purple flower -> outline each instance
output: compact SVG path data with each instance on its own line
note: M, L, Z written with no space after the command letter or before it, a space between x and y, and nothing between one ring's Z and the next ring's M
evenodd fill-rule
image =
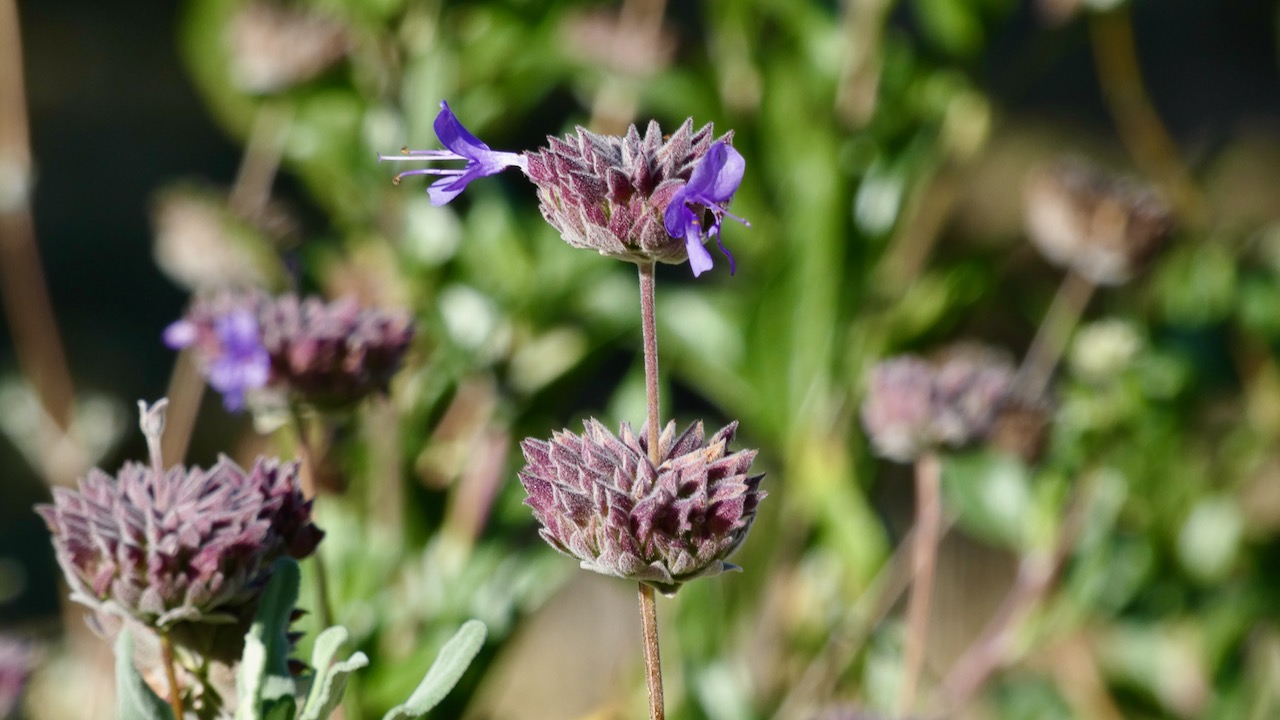
M745 161L742 155L725 142L715 142L695 167L688 183L678 190L665 210L664 219L665 228L672 237L685 239L690 265L695 277L713 266L711 255L702 244L711 236L715 236L720 249L731 261L731 275L736 268L732 254L725 248L720 236L721 219L726 216L750 226L746 220L728 212L726 208L740 184L745 170ZM705 211L711 211L713 221L704 229Z
M618 437L594 419L585 421L583 435L560 431L549 441L526 439L521 445L527 465L518 473L543 537L555 550L578 559L585 570L647 583L667 595L674 594L685 581L739 569L725 560L743 542L766 493L758 488L764 474L750 474L756 450L729 451L738 423L731 424L707 439L700 421L677 436L675 422L666 425L659 438L661 463L655 467L649 458L646 431L637 434L625 423Z
M184 319L171 324L164 332L164 341L175 350L198 344L205 364L204 373L210 386L222 394L224 405L228 410L236 411L244 407L246 392L264 387L267 383L271 368L270 357L262 342L258 323L253 313L243 308L235 308L214 318L210 333L202 333L196 324Z
M463 192L469 183L482 177L496 174L509 167L525 168L525 159L521 154L491 150L489 146L472 135L456 118L446 102L442 101L440 105L441 109L434 122L435 133L446 150L403 150L401 156L389 156L379 155L379 160L395 161L438 160L466 160L465 166L461 169L426 168L406 171L396 175L395 182L406 176L419 175L438 175L444 177L427 188L432 205L440 206L446 204Z

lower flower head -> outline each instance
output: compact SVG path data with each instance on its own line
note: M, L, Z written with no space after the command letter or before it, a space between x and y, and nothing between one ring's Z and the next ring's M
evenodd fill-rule
M57 558L71 588L71 598L106 616L128 618L155 629L168 630L180 626L235 623L248 620L277 559L286 556L300 559L312 553L324 534L310 522L311 504L300 491L297 464L260 458L248 472L224 457L211 469L178 467L164 468L159 463L159 432L163 425L146 412L143 421L154 460L149 464L126 463L114 477L95 469L79 481L78 489L54 488L54 503L36 507L52 534Z
M529 496L526 502L541 525L540 535L555 549L580 560L583 569L646 583L666 594L674 594L684 582L738 568L725 561L744 540L765 493L758 488L763 476L748 474L755 450L728 451L738 425L732 423L705 441L702 423L696 423L677 436L674 423L669 423L659 438L662 461L656 468L650 461L644 431L638 436L625 424L617 437L595 420L586 420L582 436L565 431L555 434L550 441L527 439L521 445L527 464L518 476Z

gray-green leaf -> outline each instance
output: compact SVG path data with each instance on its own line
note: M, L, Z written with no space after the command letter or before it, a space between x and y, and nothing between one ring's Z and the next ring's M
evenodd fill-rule
M318 636L313 649L312 664L315 669L316 677L299 720L326 720L339 705L349 676L356 670L368 666L368 659L362 652L357 652L345 661L333 663L334 657L350 636L344 627L331 627Z
M133 644L130 632L126 629L121 631L115 644L117 704L117 717L121 720L175 720L172 710L166 702L156 695L139 674L133 664Z
M298 596L300 573L296 562L288 558L282 558L276 562L271 579L263 594L252 625L246 637L245 648L237 678L238 692L236 720L272 720L293 715L293 696L295 685L288 668L289 641L287 635L290 618Z
M478 620L470 620L464 624L446 644L420 684L405 703L394 708L384 715L383 720L414 720L422 717L440 702L456 684L484 643L487 631L486 626Z

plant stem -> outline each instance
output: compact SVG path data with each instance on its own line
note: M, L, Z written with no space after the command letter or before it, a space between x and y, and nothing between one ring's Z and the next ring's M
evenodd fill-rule
M1069 339L1096 287L1092 282L1075 272L1068 270L1034 338L1018 373L1016 388L1020 397L1030 401L1038 401L1045 391Z
M163 663L165 669L169 690L169 701L175 720L183 720L184 712L180 689L177 679L172 643L167 630L158 631Z
M1162 122L1147 93L1138 60L1130 6L1125 5L1112 11L1090 13L1088 25L1098 78L1105 101L1115 121L1123 142L1141 170L1162 186L1184 218L1196 223L1204 211L1204 202L1192 179L1190 171L1180 155L1177 146Z
M655 468L661 462L657 347L655 313L655 263L639 264L644 362L646 384L647 418L646 422L649 457ZM639 602L642 625L643 654L649 699L649 716L651 720L661 720L665 718L655 595L654 589L643 583L639 583Z
M300 408L295 403L292 407L292 416L296 431L298 452L302 465L301 480L304 496L313 502L317 496L317 478L319 469ZM328 590L327 571L322 558L321 549L317 548L312 557L318 604L317 612L321 631L333 625L333 615L331 602Z
M913 546L913 581L907 609L907 632L904 654L903 674L899 700L899 715L906 717L914 710L917 688L925 652L931 602L933 578L941 527L941 514L939 493L940 475L940 460L936 454L928 453L918 459L915 466L916 494L916 518L915 523L916 541Z

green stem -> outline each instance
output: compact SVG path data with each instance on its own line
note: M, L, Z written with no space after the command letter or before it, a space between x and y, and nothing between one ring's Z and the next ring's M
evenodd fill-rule
M658 375L658 363L655 312L655 266L653 262L639 265L644 362L646 385L647 415L647 440L650 459L655 467L661 463ZM654 588L640 582L639 595L645 672L649 697L649 716L651 720L663 720L665 715Z
M319 470L314 450L311 445L301 410L295 404L292 408L292 416L296 430L298 452L302 467L300 473L304 495L313 502L317 498L318 488L317 481ZM333 625L333 612L328 590L327 571L319 547L312 556L318 603L317 613L321 631Z

